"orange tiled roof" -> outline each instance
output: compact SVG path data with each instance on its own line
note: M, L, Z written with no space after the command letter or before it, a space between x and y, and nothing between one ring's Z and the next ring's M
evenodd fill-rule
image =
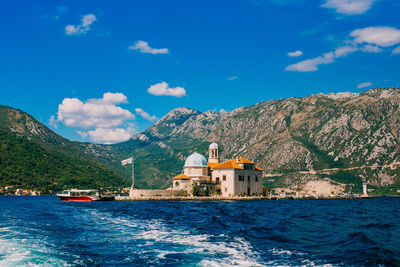
M213 163L209 162L207 163L209 168L212 169L213 169L217 166L221 164L219 163Z
M243 168L239 166L236 162L236 159L232 159L234 160L230 160L220 164L219 165L214 167L214 169L243 169Z
M265 170L257 166L255 166L256 170L264 171L262 170Z
M251 164L255 164L255 163L242 157L239 157L238 159L238 163L244 163Z
M178 175L174 177L172 178L174 179L191 179L191 178L182 173Z

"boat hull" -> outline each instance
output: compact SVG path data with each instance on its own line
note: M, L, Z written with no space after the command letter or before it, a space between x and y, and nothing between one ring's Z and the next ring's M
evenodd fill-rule
M60 200L63 201L78 201L82 202L82 201L86 202L87 201L94 201L97 199L92 199L91 197L87 196L59 196Z

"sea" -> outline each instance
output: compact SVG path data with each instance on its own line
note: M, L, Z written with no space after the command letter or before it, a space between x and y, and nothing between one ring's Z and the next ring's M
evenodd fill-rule
M305 200L223 201L159 201L63 202L56 197L50 196L29 197L4 196L0 198L0 266L400 266L400 198L392 197L377 197L370 199Z

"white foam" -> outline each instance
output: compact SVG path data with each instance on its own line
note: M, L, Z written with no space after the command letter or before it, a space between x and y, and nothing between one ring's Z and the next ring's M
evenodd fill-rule
M242 238L237 237L229 241L220 241L214 242L209 239L216 238L219 240L227 240L228 236L222 235L216 236L212 236L205 234L193 234L187 229L176 229L166 224L161 220L132 220L121 217L114 219L110 218L110 221L116 225L116 229L120 230L124 230L124 234L125 238L140 239L146 241L145 246L138 247L145 252L157 253L156 257L161 260L165 259L165 256L169 254L193 254L200 255L201 259L198 265L203 266L229 266L233 265L248 266L262 266L259 256L255 251L249 242ZM106 218L107 214L99 214L96 210L91 216ZM154 247L157 243L164 245L154 249ZM129 231L120 228L134 228ZM168 247L168 249L163 248Z
M0 266L68 266L67 262L66 262L55 257L56 253L50 249L45 244L42 239L36 239L15 237L16 234L19 235L18 230L8 227L0 229Z
M122 232L125 239L143 240L144 244L137 245L134 249L139 249L141 254L155 253L155 259L151 258L145 258L152 263L159 264L165 259L168 254L190 254L199 255L200 259L197 265L202 266L230 266L234 265L243 266L324 266L329 267L334 265L324 263L319 261L312 261L310 255L300 251L278 248L271 249L266 253L271 255L271 259L266 262L262 260L260 256L249 242L240 237L236 237L230 240L229 236L221 235L213 236L206 234L194 234L188 229L183 229L181 225L176 228L162 220L146 220L126 218L122 216L114 219L95 210L90 216L99 217L115 224L115 230ZM212 239L219 240L224 241L212 241ZM128 257L126 260L134 260Z
M313 261L309 259L310 257L311 256L304 252L279 248L274 248L269 251L273 256L278 256L277 258L269 261L266 264L270 266L272 265L275 266L312 266L331 267L335 265L324 263L321 261Z

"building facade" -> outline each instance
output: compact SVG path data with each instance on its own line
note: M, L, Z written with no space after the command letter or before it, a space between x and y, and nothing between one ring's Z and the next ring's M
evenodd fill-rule
M218 193L225 197L262 195L262 177L263 169L257 167L255 163L242 157L226 161L221 163L220 160L219 147L215 142L209 145L209 157L208 162L205 157L196 152L189 156L185 162L183 172L173 178L173 190L186 190L188 195L192 195L195 185L199 188L201 193L205 193L213 194Z

